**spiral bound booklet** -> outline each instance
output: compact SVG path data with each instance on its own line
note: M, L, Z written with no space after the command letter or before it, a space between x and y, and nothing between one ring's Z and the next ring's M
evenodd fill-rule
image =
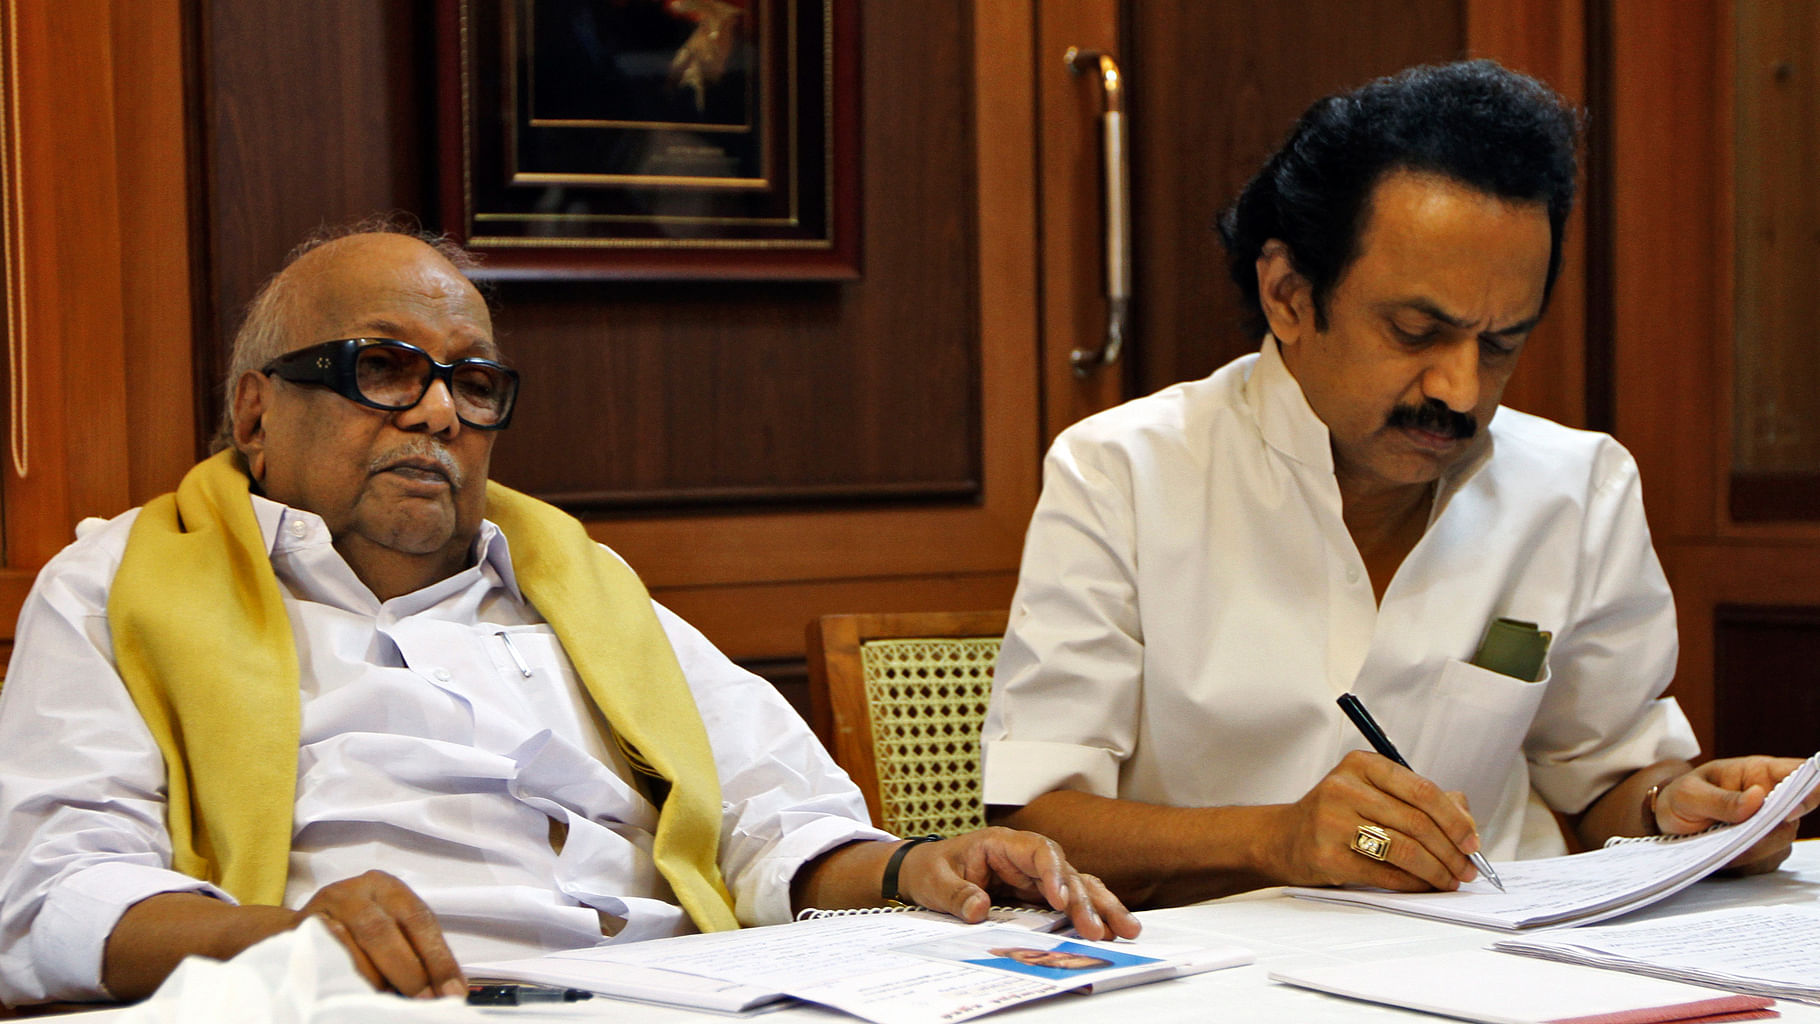
M1071 923L1063 912L1032 906L992 906L983 923L1006 927L1023 928L1040 932L1063 931ZM803 921L834 917L865 916L883 914L907 914L923 918L953 922L954 918L942 912L909 905L829 910L810 908L800 912L795 920Z
M1820 783L1820 754L1813 755L1772 790L1761 809L1747 821L1687 836L1661 836L1615 839L1601 849L1562 857L1497 863L1506 891L1502 892L1480 879L1449 892L1402 893L1360 888L1289 888L1287 893L1303 898L1359 905L1451 922L1514 931L1537 927L1584 924L1619 916L1666 898L1723 866L1781 823Z

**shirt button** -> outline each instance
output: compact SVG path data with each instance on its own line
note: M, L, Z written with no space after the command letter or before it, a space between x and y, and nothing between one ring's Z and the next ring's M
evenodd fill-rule
M1356 567L1348 567L1346 574L1346 580L1348 584L1357 584L1360 578L1360 570Z
M303 539L307 534L309 530L308 524L304 521L300 519L293 519L289 526L290 533L297 539Z
M445 668L437 668L431 674L438 682L447 682L451 680L452 676L451 672Z

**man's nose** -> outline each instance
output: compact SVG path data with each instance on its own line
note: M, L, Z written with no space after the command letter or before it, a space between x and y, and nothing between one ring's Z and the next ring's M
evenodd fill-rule
M421 429L433 434L452 434L459 430L460 424L455 408L453 397L447 385L439 376L432 380L417 403L409 408L398 412L396 422L400 429L411 430Z
M1442 401L1453 411L1465 413L1474 409L1480 396L1480 362L1477 338L1469 338L1451 344L1435 347L1433 360L1425 371L1422 382L1424 396Z

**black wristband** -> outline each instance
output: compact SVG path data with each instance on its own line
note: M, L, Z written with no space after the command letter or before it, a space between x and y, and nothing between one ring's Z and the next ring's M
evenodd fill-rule
M902 862L911 848L922 843L942 840L940 835L928 835L905 840L891 855L886 864L883 874L881 888L881 899L886 903L902 903L907 902L900 899L898 878Z

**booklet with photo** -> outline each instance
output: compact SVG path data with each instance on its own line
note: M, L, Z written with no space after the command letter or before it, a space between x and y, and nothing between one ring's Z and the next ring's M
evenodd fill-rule
M1690 835L1612 839L1603 849L1553 858L1497 863L1506 890L1501 892L1481 878L1456 890L1406 893L1360 888L1290 888L1285 891L1300 898L1355 904L1464 924L1515 931L1536 927L1590 923L1614 917L1666 898L1728 863L1785 820L1820 783L1820 754L1815 754L1773 788L1758 812L1746 821Z
M989 922L971 925L940 913L885 913L824 916L784 925L592 947L528 959L464 965L470 976L586 989L601 995L735 1013L754 1011L788 997L823 1005L881 1024L930 1024L966 1020L998 1009L1065 992L1095 992L1249 963L1253 955L1235 946L1193 946L1126 941L1096 942L1066 935Z

